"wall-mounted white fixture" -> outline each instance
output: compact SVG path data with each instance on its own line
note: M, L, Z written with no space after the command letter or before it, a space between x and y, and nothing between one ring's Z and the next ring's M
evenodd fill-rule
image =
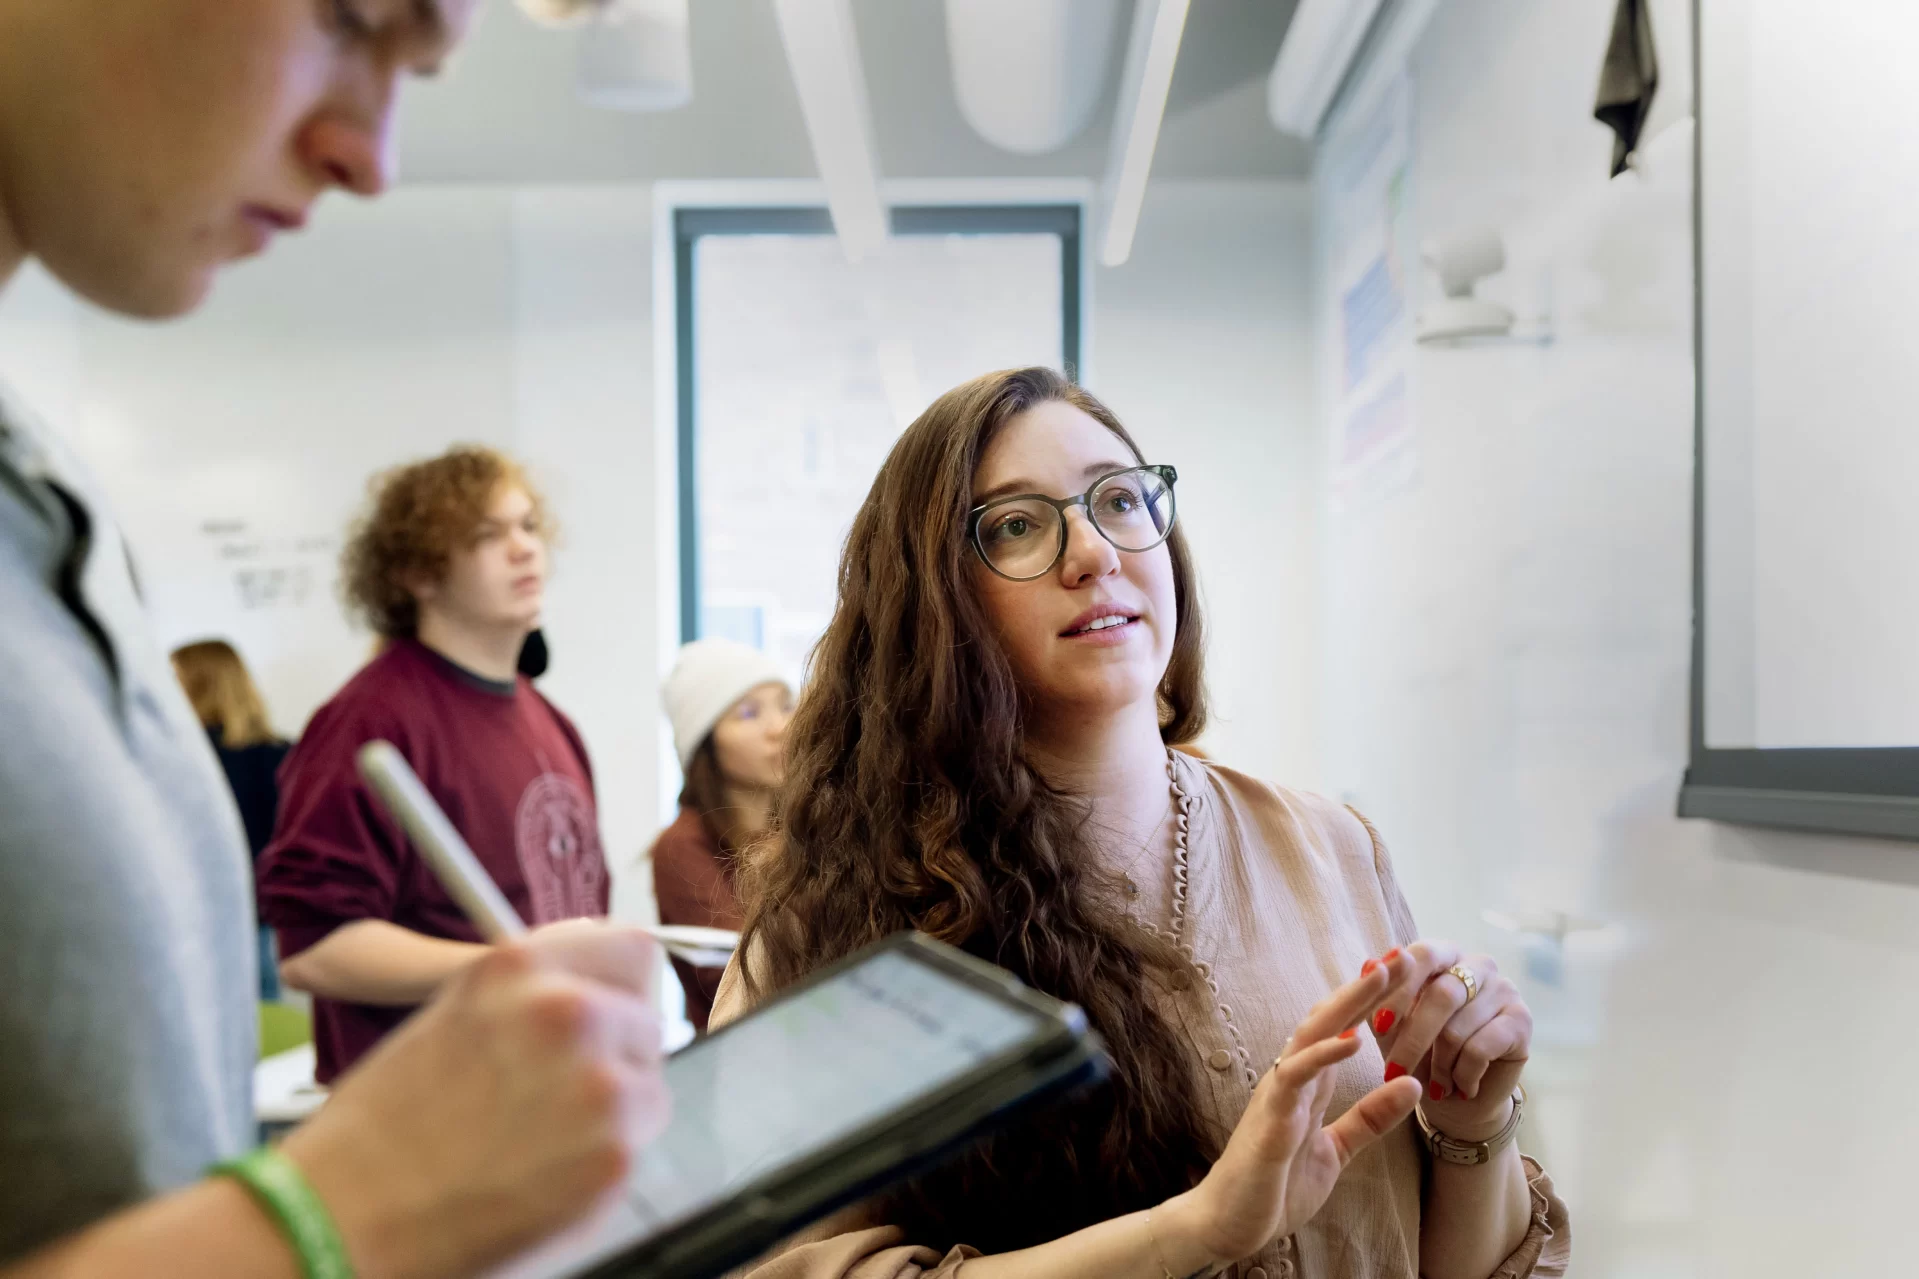
M1383 0L1299 0L1268 81L1268 117L1280 131L1309 139L1313 137L1377 13Z
M954 86L961 115L975 132L994 146L1019 154L1040 154L1056 150L1081 132L1092 118L1107 86L1124 10L1123 0L944 0L947 41Z
M694 88L689 22L690 0L610 0L580 34L577 72L581 96L591 104L611 109L642 112L672 110L690 102Z
M1484 227L1429 240L1421 245L1421 260L1437 274L1444 295L1422 309L1417 319L1417 341L1425 343L1471 338L1503 337L1512 331L1516 315L1503 305L1473 296L1475 282L1503 270L1506 262L1503 240L1497 230Z
M1099 253L1103 266L1121 266L1130 255L1191 0L1137 0L1132 31L1122 77L1107 172L1102 194L1107 213Z
M838 237L849 260L857 261L883 247L888 231L888 214L878 190L878 167L865 79L849 0L773 0L775 12L806 127Z

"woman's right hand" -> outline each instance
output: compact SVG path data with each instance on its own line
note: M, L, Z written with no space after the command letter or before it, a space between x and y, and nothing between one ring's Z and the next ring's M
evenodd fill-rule
M436 997L342 1080L320 1113L288 1137L281 1149L300 1167L335 1218L360 1274L388 1279L429 1279L478 1273L585 1217L621 1182L643 1147L664 1131L670 1108L662 1073L662 1026L649 1001L657 959L654 941L634 929L583 921L536 932L518 944L501 946L454 977Z
M1331 1124L1321 1125L1334 1091L1334 1068L1360 1049L1356 1028L1368 1017L1391 982L1382 965L1327 997L1301 1022L1276 1064L1262 1079L1220 1158L1199 1185L1154 1210L1155 1230L1168 1254L1203 1257L1215 1265L1238 1261L1306 1223L1324 1203L1345 1166L1356 1153L1408 1118L1422 1094L1419 1082L1407 1076L1379 1086Z

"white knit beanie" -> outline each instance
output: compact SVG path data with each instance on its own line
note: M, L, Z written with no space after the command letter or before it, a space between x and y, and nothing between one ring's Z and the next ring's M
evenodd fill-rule
M723 638L706 638L684 645L662 691L663 707L673 729L675 745L683 769L688 766L695 751L731 707L753 689L773 682L792 689L786 675L770 656L746 644Z

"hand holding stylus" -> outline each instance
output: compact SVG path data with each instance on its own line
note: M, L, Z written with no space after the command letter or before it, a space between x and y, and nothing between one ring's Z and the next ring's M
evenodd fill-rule
M335 1215L360 1274L451 1276L478 1273L585 1217L617 1190L642 1150L666 1128L671 1108L663 1074L662 1025L647 996L658 953L651 939L635 930L592 921L576 921L503 943L451 979L441 992L339 1081L326 1105L282 1145Z

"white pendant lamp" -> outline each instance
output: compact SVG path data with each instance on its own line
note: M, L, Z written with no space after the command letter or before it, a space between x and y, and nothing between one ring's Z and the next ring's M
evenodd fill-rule
M671 110L690 102L693 88L690 36L690 0L517 0L522 11L544 26L578 28L577 83L582 98L593 105L616 110L643 112Z
M988 143L1017 154L1040 154L1057 150L1081 132L1095 115L1111 79L1111 66L1125 11L1123 0L945 0L945 21L953 83L962 118Z

